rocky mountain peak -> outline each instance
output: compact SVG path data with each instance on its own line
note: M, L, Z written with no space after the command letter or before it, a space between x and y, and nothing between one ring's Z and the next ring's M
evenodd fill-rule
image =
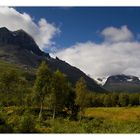
M123 83L126 82L124 83L128 82L130 83L131 82L140 82L139 78L135 76L127 75L121 74L119 75L115 75L108 77L107 82L119 83Z
M9 32L7 33L11 32L5 27L1 27L0 30L0 32L4 32L2 33Z
M103 86L105 89L115 92L140 92L140 81L138 77L130 75L118 74L120 75L113 75L108 77L107 80Z
M32 37L27 33L23 30L22 29L15 31L13 31L13 32L9 30L5 27L1 27L3 28L0 28L0 44L3 45L15 45L20 47L20 49L25 49L32 52L33 53L39 56L43 56L42 55L49 57L49 54L45 53L41 51L36 43Z

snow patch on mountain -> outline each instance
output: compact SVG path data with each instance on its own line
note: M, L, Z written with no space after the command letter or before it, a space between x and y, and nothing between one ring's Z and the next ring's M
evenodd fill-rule
M104 78L99 78L95 79L98 84L100 85L104 85L108 78L109 77L102 77Z
M127 79L128 83L129 82L133 81L133 79Z

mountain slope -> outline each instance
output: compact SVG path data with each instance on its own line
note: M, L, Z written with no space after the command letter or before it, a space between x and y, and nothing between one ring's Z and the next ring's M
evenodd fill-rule
M140 81L138 77L134 76L127 75L121 74L123 75L115 75L108 77L108 78L106 82L103 87L108 90L110 91L117 92L128 92L130 93L134 92L132 93L136 92L140 92Z
M93 91L98 92L106 92L106 90L105 90L98 85L94 80L89 77L84 73L75 67L73 67L67 63L61 60L57 59L51 58L48 53L42 52L39 48L35 42L32 37L22 30L20 30L12 32L7 29L8 28L2 27L4 28L0 28L0 59L3 60L4 60L17 65L21 67L26 69L37 68L41 62L41 61L45 60L48 64L52 71L54 71L58 69L67 75L67 76L71 83L75 84L75 83L80 77L84 77L85 81L86 80L88 88Z

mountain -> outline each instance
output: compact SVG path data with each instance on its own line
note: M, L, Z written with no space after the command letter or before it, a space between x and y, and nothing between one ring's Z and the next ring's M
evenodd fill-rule
M117 92L127 92L131 93L134 92L132 93L136 92L140 92L140 81L138 77L134 76L121 74L122 75L114 75L107 78L107 80L103 86L104 88L110 91Z
M8 30L7 28L3 27L4 28L0 28L0 60L3 60L10 63L15 64L25 69L36 69L43 60L47 62L51 70L54 71L58 69L64 73L68 78L72 84L75 84L77 80L81 77L82 77L86 80L88 88L93 91L98 92L107 92L107 91L98 85L94 80L89 77L84 73L80 70L70 65L64 61L63 61L58 58L54 59L55 58L51 58L49 54L44 52L40 50L38 46L35 42L33 38L27 33L23 30L14 31L14 32Z
M0 28L0 59L1 59L17 64L25 65L24 64L28 66L37 67L40 62L41 62L43 58L48 58L50 57L48 53L45 53L41 51L31 36L26 33L25 31L21 30L16 31L12 32L7 29L8 28L2 27L4 28Z

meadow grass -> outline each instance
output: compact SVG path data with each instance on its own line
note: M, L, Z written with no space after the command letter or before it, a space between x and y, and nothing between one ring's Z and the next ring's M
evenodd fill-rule
M140 107L97 107L95 108L89 108L85 110L85 116L90 117L102 118L106 120L119 121L139 121L140 119Z
M45 114L45 116L41 122L38 122L38 111L36 112L34 108L30 108L27 112L26 108L18 107L20 108L16 107L12 106L14 107L5 107L2 109L0 111L2 115L6 122L4 128L3 126L2 132L4 132L6 127L10 126L9 130L6 131L8 132L12 132L11 129L12 127L13 132L18 133L25 132L46 133L124 133L122 134L129 133L140 133L140 107L115 107L105 108L101 107L95 108L87 108L83 117L81 121L77 120L69 120L69 118L58 117L54 120L51 119L53 118L48 118ZM43 110L44 114L48 113L46 109ZM25 127L29 125L32 127Z

